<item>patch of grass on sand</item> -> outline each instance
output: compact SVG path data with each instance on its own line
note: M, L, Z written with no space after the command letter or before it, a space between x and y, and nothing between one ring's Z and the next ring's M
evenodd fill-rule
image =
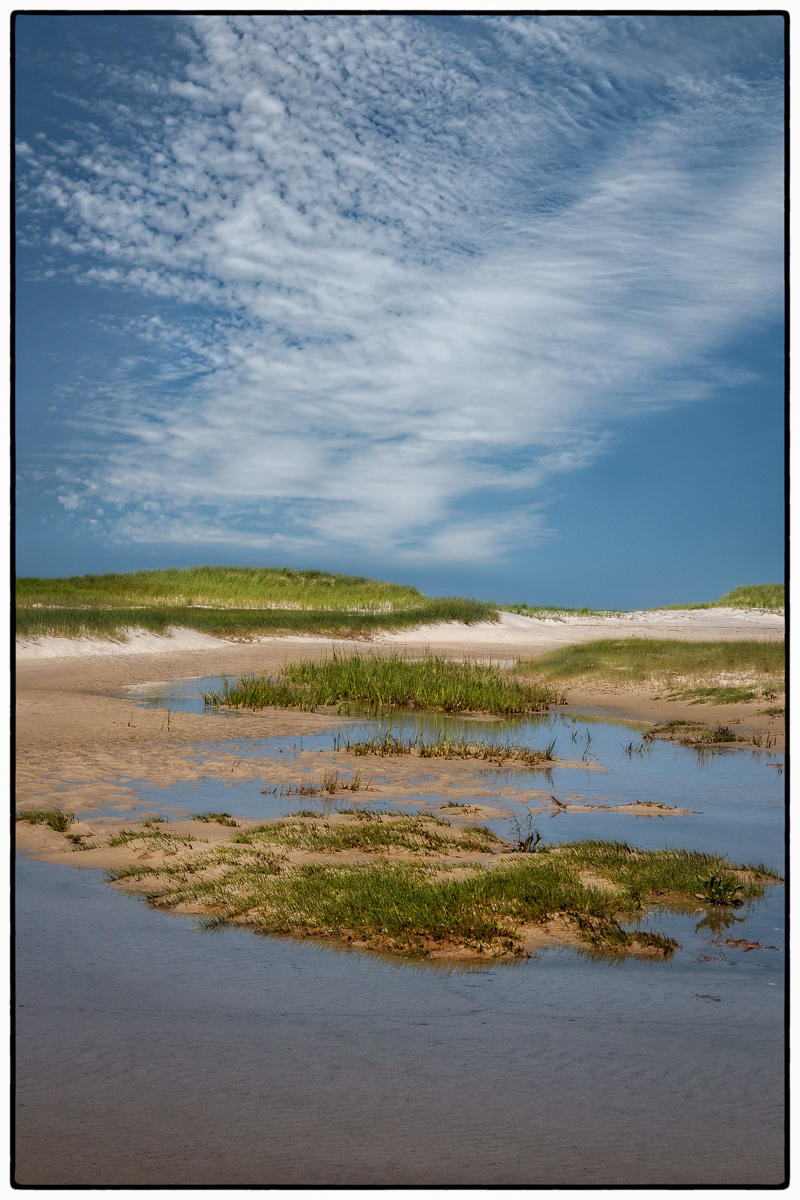
M385 817L362 809L357 813L355 822L328 823L316 822L309 824L302 820L284 820L269 822L234 835L231 840L235 843L250 845L257 843L273 844L312 852L333 853L342 851L385 852L392 850L403 850L419 854L447 854L454 851L475 852L490 852L501 840L487 828L479 826L466 826L457 834L445 837L430 826L448 826L447 822L419 816L402 815Z
M204 812L196 814L192 817L193 820L208 823L216 823L230 827L237 827L238 823L232 817L230 813L224 812Z
M505 742L475 742L461 737L453 738L442 735L434 741L426 741L423 734L399 737L389 729L378 732L370 739L352 741L345 735L336 735L334 739L334 750L347 752L359 756L375 755L381 757L412 755L422 758L471 759L486 761L502 765L508 761L530 766L552 762L555 740L543 749L532 749L519 743Z
M494 866L460 866L457 875L445 863L381 861L364 865L319 862L291 864L274 852L273 845L311 849L339 849L370 846L376 829L382 838L381 849L401 845L419 855L428 851L430 830L421 836L418 818L320 827L316 822L298 834L299 822L278 821L234 836L230 843L161 866L137 864L108 874L113 881L149 881L144 889L152 906L195 913L206 928L232 923L249 926L261 933L324 937L414 956L436 953L466 953L479 958L511 957L522 953L526 927L551 925L555 921L572 930L574 941L605 953L668 956L677 943L659 934L625 930L620 921L652 905L698 906L739 902L758 895L779 877L762 866L733 866L717 856L680 850L644 851L623 843L592 841L547 847L532 855L516 854ZM474 831L476 842L488 845L487 830L470 826L448 842L454 848ZM723 880L712 897L706 894L713 880Z
M240 708L286 707L312 711L325 706L352 704L374 711L395 707L456 712L479 711L503 715L544 711L553 704L562 702L563 696L552 687L522 682L511 678L497 667L470 662L458 662L432 654L413 660L396 655L358 654L344 656L334 653L323 661L285 664L278 677L254 676L242 678L237 685L225 685L222 691L205 694L206 704Z
M761 699L767 698L760 688L746 686L723 685L706 687L684 688L669 693L665 698L669 700L685 700L692 704L709 703L714 704L749 703Z
M759 691L782 689L785 666L785 647L783 641L684 641L667 639L626 638L600 640L566 647L520 664L520 669L549 681L578 680L609 682L615 684L667 683L675 688L688 689L697 685L708 686L711 695L719 688L744 686ZM758 677L751 685L750 679L732 684L723 676L744 673Z
M16 631L18 636L100 636L119 639L132 627L163 635L171 627L188 627L214 636L246 638L288 632L326 633L338 636L366 636L376 631L451 620L470 622L498 619L495 607L487 603L457 597L427 598L415 588L362 577L278 568L201 567L50 579L22 577L16 583Z
M116 834L107 839L106 845L113 847L123 846L138 840L143 840L149 842L152 848L168 854L174 854L183 846L191 845L192 839L183 835L162 833L159 829L146 826L138 829L122 829Z
M683 720L673 720L655 724L643 734L643 741L648 742L657 738L675 741L688 746L705 746L735 743L741 740L730 726L718 724L712 727L707 726L700 722L691 722Z
M514 604L501 606L502 611L506 611L517 614L534 618L541 618L558 619L565 616L586 616L607 617L620 615L620 610L598 610L587 608L567 608L563 607L518 603Z
M16 820L33 824L43 824L47 825L56 832L66 832L75 820L75 814L54 809L52 810L20 810L15 813Z

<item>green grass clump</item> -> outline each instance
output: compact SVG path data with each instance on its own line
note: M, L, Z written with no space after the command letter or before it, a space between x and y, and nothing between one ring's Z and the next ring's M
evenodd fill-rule
M508 741L500 742L474 742L462 737L447 737L443 735L432 741L426 741L422 733L401 738L388 729L375 734L372 738L352 741L346 736L336 736L333 749L360 756L373 755L381 757L416 755L421 758L470 759L485 761L502 765L508 761L530 766L536 766L552 761L555 744L555 739L543 749L532 749L521 744Z
M657 723L643 734L643 742L650 742L656 738L677 741L684 745L697 747L735 743L741 740L730 726L719 724L712 726L707 726L700 722L691 722L679 720Z
M695 679L712 681L715 687L724 686L712 678L724 672L753 672L769 677L773 684L781 686L785 667L785 647L783 641L685 641L668 639L626 638L600 640L567 647L520 664L520 669L554 680L578 679L603 680L625 683Z
M541 605L532 605L521 603L502 605L501 610L535 618L544 618L557 619L563 616L586 616L607 617L620 615L620 610L594 609L584 607L580 608L571 608Z
M123 829L106 840L106 845L110 847L123 846L138 840L144 840L150 843L152 848L161 850L168 854L174 854L183 846L191 845L192 840L189 836L174 834L166 834L155 828L146 825L138 829Z
M232 842L249 845L263 843L314 852L337 852L351 850L370 852L386 852L393 849L425 854L444 854L456 850L470 852L492 851L500 839L486 827L470 826L450 838L439 834L430 825L446 826L448 822L422 817L404 816L383 818L378 815L378 819L334 824L316 822L310 825L301 820L284 820L264 824L239 833L232 838ZM355 816L377 815L362 810Z
M311 711L324 706L352 704L374 711L395 707L455 712L480 711L503 715L544 711L553 704L562 702L563 696L551 687L530 684L513 679L496 667L469 662L458 662L431 654L417 661L396 655L358 654L344 656L334 653L323 661L285 664L276 680L261 676L244 677L236 684L205 696L206 704L240 708L287 707Z
M196 814L192 817L192 820L209 823L217 823L225 826L236 827L238 823L232 817L230 813L224 812L204 812Z
M75 814L53 809L55 810L21 810L16 812L16 820L33 824L45 824L57 832L66 832L75 820Z
M16 582L16 631L18 636L100 636L119 639L132 627L163 635L169 627L188 627L218 637L253 637L291 632L328 634L343 637L366 636L381 630L406 628L416 624L456 620L467 622L497 619L496 609L491 604L457 597L428 598L412 587L361 577L279 568L200 567L51 579L23 577Z
M747 703L763 698L761 690L754 687L726 685L715 687L702 687L681 689L669 694L666 698L670 700L686 700L691 704L709 703L714 704Z
M762 867L736 867L717 856L677 850L643 851L623 843L592 841L553 846L533 855L518 855L491 868L478 867L458 876L422 862L343 866L326 862L293 866L263 850L263 828L236 835L232 843L161 868L136 866L109 876L116 880L150 878L148 901L159 908L190 908L207 928L237 921L262 932L333 937L412 955L425 955L438 948L466 949L487 958L521 953L520 927L546 923L556 916L571 924L580 943L607 953L649 952L668 957L677 943L659 934L622 928L622 914L640 913L647 904L661 906L736 903L757 895L780 877ZM582 881L582 871L604 881L604 887ZM362 840L374 824L354 826ZM276 822L285 831L292 822ZM416 821L411 817L405 823L410 830Z

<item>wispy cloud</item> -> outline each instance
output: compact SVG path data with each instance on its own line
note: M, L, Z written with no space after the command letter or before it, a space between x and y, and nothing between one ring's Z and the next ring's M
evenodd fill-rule
M618 424L655 409L701 401L725 379L716 353L755 318L778 310L782 299L782 96L769 19L533 17L487 18L203 16L158 28L178 34L185 57L170 77L162 69L116 70L105 80L106 112L94 127L73 126L21 146L21 233L41 246L41 272L78 271L87 282L149 298L145 318L104 318L129 342L106 382L69 408L73 443L92 456L58 480L61 503L101 521L112 536L145 542L223 544L292 551L340 545L412 561L486 561L547 535L541 505L555 476L592 463Z

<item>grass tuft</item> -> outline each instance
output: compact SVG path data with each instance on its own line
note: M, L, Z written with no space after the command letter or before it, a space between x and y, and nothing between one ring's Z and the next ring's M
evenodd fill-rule
M314 711L320 707L351 704L376 712L391 707L459 712L480 711L502 715L545 711L550 705L562 702L563 696L553 688L513 680L498 668L472 662L457 662L431 653L416 661L397 655L356 654L345 656L335 653L322 661L285 664L276 680L261 676L243 677L236 686L225 684L222 690L205 695L207 705L256 709L272 706Z
M75 814L54 809L55 810L21 810L16 812L16 820L33 824L45 824L57 832L66 832L75 820Z
M523 744L509 741L499 742L474 742L462 737L449 737L442 735L434 741L426 741L422 733L403 738L396 736L390 728L378 732L369 739L351 741L346 735L335 737L334 749L360 756L373 755L383 757L414 755L421 758L470 759L486 761L502 765L510 760L530 767L552 762L555 745L555 739L545 748L532 750Z

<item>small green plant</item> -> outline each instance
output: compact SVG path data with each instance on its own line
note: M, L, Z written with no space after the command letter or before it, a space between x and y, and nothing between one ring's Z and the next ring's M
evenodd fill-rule
M211 823L217 823L226 826L233 827L237 827L237 823L232 817L230 813L224 812L202 812L204 813L195 814L192 819L196 821Z
M702 887L702 892L695 893L696 898L721 907L740 907L744 902L742 895L745 886L728 875L713 873L705 878L698 877L698 881Z
M55 810L31 810L17 811L15 820L33 824L44 824L57 832L66 832L75 821L75 814L53 809Z
M91 836L91 831L86 831L81 833L75 833L67 832L65 835L72 844L76 851L87 851L97 848L97 844L86 842L84 839Z

